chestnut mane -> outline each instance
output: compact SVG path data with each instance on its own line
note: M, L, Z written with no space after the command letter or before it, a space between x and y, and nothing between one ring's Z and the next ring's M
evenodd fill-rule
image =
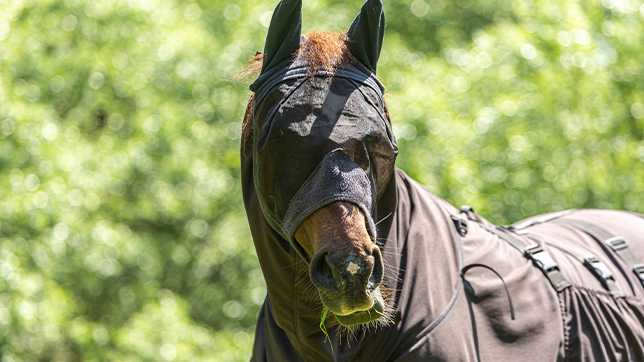
M347 44L349 40L345 32L313 31L305 35L308 40L303 42L301 47L298 52L297 56L302 57L310 64L309 69L311 76L320 68L334 69L336 64L346 63L350 63L357 60L351 54ZM252 93L247 104L242 127L241 146L242 152L245 156L246 147L251 144L252 140L254 97ZM235 77L247 79L256 76L260 73L262 67L263 53L258 51L255 56L247 63ZM385 112L387 112L387 118L389 118L388 112L385 105Z

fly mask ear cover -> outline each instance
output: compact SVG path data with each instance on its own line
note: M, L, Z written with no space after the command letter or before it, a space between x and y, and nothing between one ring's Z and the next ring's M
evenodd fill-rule
M291 57L265 70L250 87L255 94L253 149L254 169L254 180L262 211L269 224L307 261L307 255L294 239L295 231L304 220L318 209L335 201L346 201L357 205L364 213L368 223L368 229L374 239L377 235L373 216L375 203L385 190L393 173L397 147L384 107L384 87L372 71L376 60L369 68L359 62L352 64L336 64L334 69L321 68L312 75L304 53L293 61ZM265 54L278 54L269 48L269 42L274 49L295 48L295 38L299 42L308 40L287 32L284 42L291 42L287 45L267 40ZM275 11L283 11L290 19L298 7L293 1L283 0ZM278 22L276 26L299 32L301 28L301 18L295 20L299 25L289 27L280 21L280 14L273 14L273 22ZM356 21L364 21L369 18L363 14L370 3L382 4L378 1L368 0ZM273 29L272 23L268 33L285 33ZM264 59L264 65L273 63L273 59ZM349 46L357 43L359 39L353 39Z

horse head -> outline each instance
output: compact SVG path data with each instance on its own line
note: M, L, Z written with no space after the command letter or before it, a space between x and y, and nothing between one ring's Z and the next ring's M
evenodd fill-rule
M383 97L384 89L375 72L384 34L384 17L381 0L368 0L346 33L315 32L306 37L301 34L301 0L283 0L276 8L269 28L262 60L261 75L249 86L253 92L252 127L253 177L263 215L274 230L291 245L309 265L310 280L318 290L321 301L343 326L361 325L382 318L387 307L381 285L384 267L380 247L377 243L376 206L392 178L397 149Z

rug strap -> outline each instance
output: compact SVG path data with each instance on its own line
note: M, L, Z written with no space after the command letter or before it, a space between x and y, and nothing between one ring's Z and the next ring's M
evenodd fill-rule
M471 220L489 232L494 234L511 245L524 255L524 256L532 261L534 265L538 267L543 273L557 292L560 292L571 286L571 283L566 280L561 273L557 264L548 253L539 244L529 245L519 238L515 237L503 229L495 226L491 227L474 220Z
M590 254L582 255L577 252L570 249L557 243L554 243L537 236L532 235L531 237L540 241L550 246L558 249L566 253L584 265L602 284L615 298L622 298L626 296L618 287L609 268L595 256Z
M615 236L603 228L589 222L573 219L562 219L554 221L559 223L568 224L581 230L597 240L604 243L612 249L628 266L635 274L640 282L641 282L644 287L644 264L639 261L628 247L628 242L623 236Z

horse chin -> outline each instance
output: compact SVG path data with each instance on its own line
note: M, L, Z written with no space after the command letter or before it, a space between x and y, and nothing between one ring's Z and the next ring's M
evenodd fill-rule
M373 306L365 311L359 311L346 315L341 315L335 314L336 319L342 326L349 327L359 325L367 324L383 317L385 309L385 303L381 294L380 288L378 288L372 292Z

